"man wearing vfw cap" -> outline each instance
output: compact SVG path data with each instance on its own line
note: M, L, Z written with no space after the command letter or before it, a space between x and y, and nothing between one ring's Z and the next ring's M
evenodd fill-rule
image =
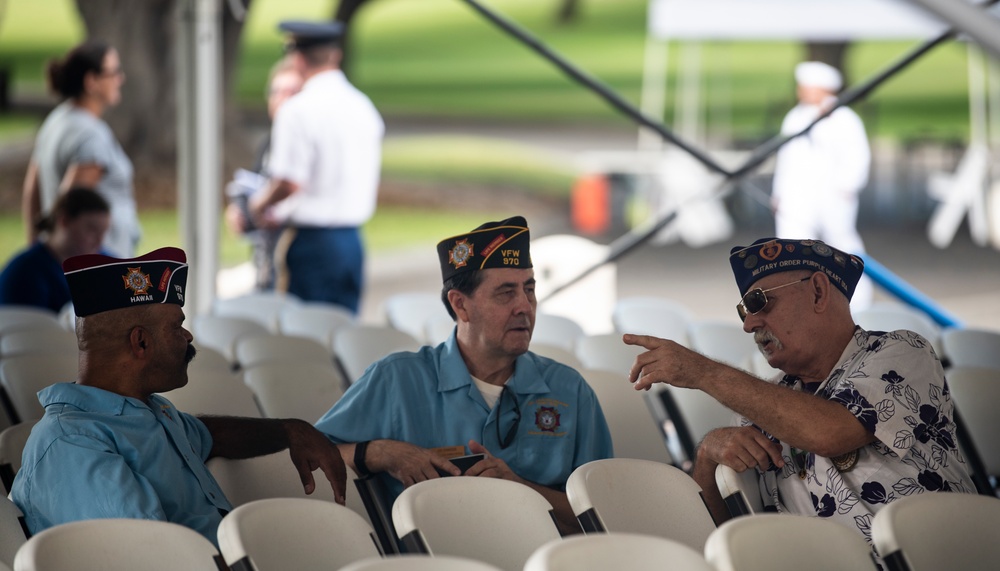
M715 467L722 463L740 472L757 469L764 503L777 511L831 518L863 534L869 541L872 516L886 504L911 494L935 491L976 492L955 435L954 408L940 362L927 340L912 331L868 332L853 324L849 303L863 269L862 260L819 241L766 238L731 250L730 261L742 299L736 310L770 365L783 371L779 377L768 382L702 356L671 341L637 335L624 335L624 342L649 350L637 357L628 377L637 389L647 389L656 382L703 391L742 416L739 426L710 431L699 446L694 474L718 523L729 519L714 480Z
M290 292L305 300L331 302L357 313L362 287L364 253L359 229L374 213L380 173L383 121L369 98L353 86L339 68L341 53L339 45L344 29L340 22L284 22L278 27L290 37L286 47L293 65L305 79L302 89L282 106L274 117L269 162L270 182L268 187L252 199L250 209L257 225L263 227L284 226L284 230L275 251L277 289Z
M805 134L783 145L777 155L773 184L772 205L775 215L776 235L781 238L814 237L842 250L860 255L866 251L856 227L860 193L867 184L871 159L869 146L863 123L856 113L848 107L840 107ZM784 118L781 133L786 136L799 132L836 103L836 94L842 87L841 75L835 68L820 62L802 62L795 69L798 103ZM862 278L851 304L857 311L870 305L873 294L873 286L868 278Z
M187 384L187 364L196 356L191 334L183 327L183 306L188 267L182 250L164 247L139 258L118 259L100 255L76 256L63 263L76 312L80 357L79 376L75 383L58 383L38 392L46 413L29 436L11 494L33 534L64 522L104 518L135 518L167 521L190 527L218 545L216 533L220 520L232 507L204 464L209 457L248 458L287 449L307 494L315 488L312 472L320 467L342 504L345 491L345 467L335 447L305 421L224 417L195 417L179 411L161 394Z
M468 233L443 240L437 247L443 280L442 299L457 325L449 339L435 347L393 354L375 363L315 425L339 445L346 463L360 474L375 473L386 482L394 499L406 486L438 476L439 471L455 477L462 472L446 459L468 453L485 455L464 475L502 478L526 484L546 496L565 530L579 529L563 489L572 470L586 462L612 456L610 433L595 395L577 371L528 351L535 318L535 282L529 250L529 230L522 216L501 221L486 223Z

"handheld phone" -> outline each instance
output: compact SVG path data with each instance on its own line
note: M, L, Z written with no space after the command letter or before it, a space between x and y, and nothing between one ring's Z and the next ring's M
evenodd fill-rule
M472 466L485 458L484 454L472 454L468 455L462 456L449 459L449 461L459 468L463 474ZM449 476L452 474L438 470L439 474L442 476Z

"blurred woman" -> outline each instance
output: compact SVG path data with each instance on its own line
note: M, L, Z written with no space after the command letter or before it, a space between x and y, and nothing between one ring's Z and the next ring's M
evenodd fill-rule
M108 125L101 118L105 111L119 103L124 76L117 51L105 43L90 41L73 48L63 59L50 62L47 70L50 88L64 100L49 114L39 131L25 181L22 210L30 244L38 237L35 230L37 221L50 211L61 193L73 187L94 188L111 206L111 227L104 240L103 248L106 253L119 257L131 257L141 234L135 204L133 186L133 167Z
M110 223L110 206L96 191L80 188L74 188L62 194L56 202L50 215L40 220L35 228L39 239L26 249L14 256L0 274L0 305L31 305L50 309L57 313L71 299L69 288L62 269L62 262L68 258L77 255L98 253Z

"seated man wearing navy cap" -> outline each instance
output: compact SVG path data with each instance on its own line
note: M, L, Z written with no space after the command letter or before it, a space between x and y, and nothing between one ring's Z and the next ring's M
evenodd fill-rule
M563 487L572 470L586 462L612 456L610 433L594 392L575 370L528 351L536 313L535 282L529 250L529 230L522 216L484 224L470 232L444 240L437 245L443 277L442 300L457 325L449 339L435 347L423 347L418 353L398 352L375 363L315 425L340 445L345 460L359 474L380 473L395 499L403 487L438 476L438 470L452 476L462 473L448 458L469 452L485 456L469 468L464 475L502 478L527 484L548 499L565 531L578 528Z
M624 342L649 349L637 357L629 376L636 389L648 389L655 381L703 391L743 416L739 427L721 428L708 433L699 447L694 473L718 522L729 518L715 484L714 471L719 463L739 471L758 469L764 503L777 511L831 518L862 533L870 541L871 518L883 505L910 494L941 490L974 493L971 477L955 436L954 408L939 360L926 339L911 331L876 332L864 330L854 324L848 303L865 266L862 260L818 241L765 238L747 247L734 247L729 258L742 298L736 310L771 366L785 373L771 383L711 360L671 341L640 335L625 335Z
M217 545L216 532L221 519L232 507L205 465L209 457L246 458L288 449L308 494L315 488L312 471L321 467L342 504L345 491L345 468L337 449L305 421L222 417L195 417L178 411L160 394L187 384L187 364L196 356L191 334L183 327L184 290L188 269L183 251L167 247L138 258L123 260L100 255L79 256L66 260L64 267L75 307L80 353L79 377L75 383L58 383L38 392L46 413L32 431L11 493L32 534L64 522L103 518L136 518L168 521L193 528Z
M258 227L285 227L274 252L276 263L276 289L294 294L304 300L334 303L357 313L363 284L363 249L359 228L370 219L375 210L381 162L381 144L385 124L369 98L351 84L339 68L341 53L339 45L344 29L340 22L282 22L279 28L290 37L285 47L293 67L305 80L301 91L287 100L276 113L273 121L268 169L271 178L266 189L251 198L250 211Z

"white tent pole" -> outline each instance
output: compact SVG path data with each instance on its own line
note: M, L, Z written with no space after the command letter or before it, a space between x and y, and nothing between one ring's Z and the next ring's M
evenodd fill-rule
M178 77L178 117L178 167L180 186L179 206L184 247L188 255L190 267L187 307L197 314L209 312L215 296L218 265L218 227L220 211L219 191L221 156L221 6L219 0L187 0L181 11Z
M647 37L644 53L644 67L641 92L640 109L646 115L662 122L668 89L667 82L667 68L669 59L669 46L667 41L655 38L652 34L647 33ZM638 151L660 151L663 147L663 139L659 134L645 127L640 127L638 137Z
M700 98L701 66L701 45L696 42L686 42L682 48L681 69L679 73L678 92L678 104L675 109L675 124L679 134L688 140L695 141L700 140L701 130L701 105Z

